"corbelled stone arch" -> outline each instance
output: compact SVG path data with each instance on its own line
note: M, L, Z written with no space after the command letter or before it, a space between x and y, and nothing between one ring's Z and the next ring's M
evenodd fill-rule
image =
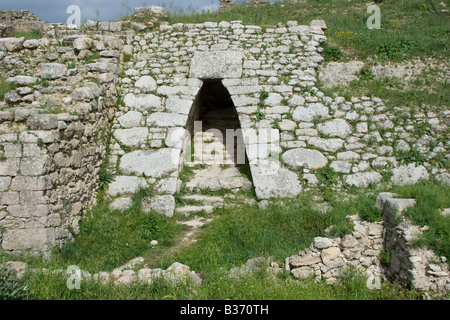
M244 54L238 51L234 52L212 51L210 52L196 52L192 58L189 78L191 82L201 81L201 86L190 109L186 126L186 134L184 138L182 157L183 165L208 164L217 166L219 164L232 165L241 171L246 165L246 150L242 134L240 116L237 111L231 94L225 85L225 80L242 78ZM237 189L241 186L252 187L251 182L241 183L237 180ZM198 143L199 134L207 143ZM208 157L208 151L214 152L215 157ZM199 159L199 153L197 147L201 147L200 155L204 157ZM209 146L213 150L208 150ZM216 151L221 151L217 155Z
M239 116L229 92L222 82L222 79L202 79L203 84L191 108L186 126L186 129L189 134L185 137L183 152L185 161L192 160L193 156L190 152L190 140L200 132L209 133L211 137L216 138L221 143L226 146L226 158L217 160L224 160L223 164L229 164L231 162L237 165L245 165L246 156L245 151L245 146Z
M280 161L281 148L280 143L280 133L278 129L262 127L258 125L255 114L251 114L252 107L247 107L252 105L255 109L259 101L257 95L262 91L262 86L258 85L242 86L243 66L247 58L243 51L202 51L195 53L191 63L189 79L199 79L204 83L192 106L187 126L188 130L192 130L193 120L200 116L203 96L208 87L220 87L227 92L232 103L242 130L240 130L243 147L240 151L249 162L252 182L256 195L259 200L277 197L294 197L302 190L297 174L283 167ZM190 149L185 141L184 153Z

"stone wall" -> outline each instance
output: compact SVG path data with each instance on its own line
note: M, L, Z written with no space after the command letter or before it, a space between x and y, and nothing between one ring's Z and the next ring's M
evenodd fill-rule
M353 232L343 237L330 238L316 237L310 247L290 257L286 261L286 269L290 271L294 278L300 279L313 277L317 280L325 279L328 283L332 283L350 267L363 273L364 276L367 276L374 288L382 282L382 268L379 257L380 253L383 248L383 222L377 222L371 223L363 221L356 215L348 217L354 225Z
M0 115L3 152L0 175L3 184L0 223L3 233L3 248L10 250L33 249L48 252L49 246L70 238L69 229L76 233L76 225L82 211L93 203L98 180L97 173L105 154L107 137L111 134L109 168L116 176L109 186L108 195L113 208L125 209L130 205L132 193L141 186L151 188L155 194L146 207L169 216L173 215L186 143L186 129L189 125L191 110L205 79L220 80L229 93L238 114L257 198L263 200L280 197L295 197L305 188L321 187L316 171L328 164L338 174L337 187L366 187L383 179L398 184L414 182L432 175L440 179L449 180L448 170L438 165L436 158L449 150L446 136L450 114L448 110L436 111L430 105L415 113L407 107L389 108L377 97L353 97L349 101L342 97L328 97L316 87L318 71L323 61L321 54L326 26L323 21L312 21L310 25L300 26L294 20L270 29L244 24L239 21L196 24L162 24L150 31L120 22L86 23L80 30L73 30L61 25L52 25L45 38L38 40L7 38L0 39L0 62L5 72L2 76L16 87L5 94L5 102L0 103ZM414 148L425 157L420 165L415 163L405 164L398 160L399 152L407 152ZM25 229L34 229L40 241L24 236ZM41 211L30 212L31 206L39 206ZM33 214L43 216L40 222Z
M38 30L43 32L45 28L45 22L32 13L27 10L22 10L20 11L0 11L0 37L7 37L12 36L15 31L23 31L30 32L28 31Z
M98 187L98 171L105 157L110 125L115 110L117 66L118 60L107 58L92 63L84 58L96 44L98 49L105 44L102 40L96 41L84 37L77 39L50 40L45 38L40 40L28 40L11 38L1 39L6 50L0 62L4 70L10 70L3 77L15 88L5 94L5 102L1 102L0 121L0 180L2 187L0 193L0 239L2 248L7 252L47 256L53 246L63 244L79 232L78 223L82 212L95 203ZM112 52L96 50L100 55L107 56ZM109 43L114 43L108 38Z
M449 265L446 257L442 256L437 256L431 249L415 246L415 241L426 229L413 224L409 219L404 216L404 211L409 207L415 205L415 199L401 199L395 198L396 194L385 193L378 196L377 203L378 206L383 209L383 215L385 230L384 246L386 251L389 255L389 265L385 271L386 278L409 284L418 290L423 291L431 298L435 297L442 297L450 291L450 286Z
M402 215L408 207L415 205L415 200L396 198L397 195L390 193L380 193L376 201L376 206L382 210L382 221L373 223L362 221L357 215L348 217L354 225L353 232L341 238L337 237L333 238L316 237L310 247L286 259L285 269L290 271L294 278L301 279L313 277L317 280L325 279L329 283L333 283L351 267L367 277L367 286L372 289L381 287L382 283L388 280L409 285L413 288L424 293L427 298L432 299L445 297L450 291L450 285L449 266L445 257L439 257L429 248L418 247L415 242L423 230ZM383 251L384 257L380 255Z

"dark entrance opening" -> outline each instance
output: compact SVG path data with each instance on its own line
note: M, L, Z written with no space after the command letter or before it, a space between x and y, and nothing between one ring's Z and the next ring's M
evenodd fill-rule
M221 79L214 79L210 80L203 80L203 85L198 94L190 113L187 129L192 137L198 136L199 132L194 131L210 132L210 135L205 134L203 138L203 143L208 143L210 137L221 142L226 148L226 152L231 158L234 164L245 164L245 147L240 130L240 124L238 115L230 94L222 83ZM200 121L201 127L198 126ZM198 125L194 125L196 121Z

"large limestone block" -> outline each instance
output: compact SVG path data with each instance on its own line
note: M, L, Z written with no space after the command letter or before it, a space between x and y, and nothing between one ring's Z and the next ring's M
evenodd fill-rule
M157 213L162 214L168 217L173 217L174 212L175 208L175 198L171 195L159 195L161 196L156 196L151 199L149 206L146 206L148 211L149 210L153 210Z
M54 239L55 237L53 228L39 228L37 229L20 229L6 230L3 235L2 245L3 249L7 251L14 250L37 250L42 252L49 250L54 243Z
M321 150L331 152L335 152L343 148L344 144L344 140L337 138L332 138L328 139L316 137L312 137L308 140L308 144L309 144L314 147Z
M34 114L29 116L27 120L27 124L30 128L32 130L48 130L57 129L58 127L58 121L56 115L50 114Z
M147 125L149 126L168 127L183 127L186 125L188 117L187 115L178 114L161 112L155 112L150 115L147 119Z
M176 113L181 114L188 115L190 111L193 102L194 101L185 99L181 99L175 96L173 96L166 100L166 108L168 112Z
M147 93L150 92L156 91L157 85L155 80L150 76L143 76L138 80L136 81L135 86L137 88L143 92Z
M133 151L122 156L120 162L119 169L125 174L130 174L143 175L150 177L160 178L177 170L179 165L180 157L180 149L168 148L164 148L156 151L142 150Z
M324 123L318 124L317 129L320 133L327 136L334 137L344 138L351 134L352 132L352 127L345 120L341 119L335 119Z
M67 71L68 70L66 65L61 64L57 63L45 63L41 65L41 70L40 74L41 78L51 80L57 79L62 77L66 75Z
M19 51L23 49L23 44L25 40L25 38L17 38L11 37L13 38L4 38L0 39L0 51L7 51L12 52Z
M94 42L95 41L86 36L82 36L82 37L77 38L74 40L73 45L74 49L79 50L77 51L85 50L89 50L92 46Z
M296 174L287 169L279 167L279 165L275 164L269 167L267 164L250 164L253 181L257 198L261 200L279 197L288 197L286 198L294 197L300 193L302 189L301 185Z
M326 157L320 152L316 150L307 149L303 148L299 148L293 149L287 151L282 155L282 159L285 164L290 168L294 170L299 170L300 168L313 169L317 169L322 167L326 165L328 161Z
M144 127L135 127L137 128L123 129L117 129L114 134L116 139L121 143L129 147L138 147L143 144L147 143L148 133L148 128Z
M122 195L127 194L132 194L136 192L140 187L144 188L148 186L144 178L137 177L133 176L117 176L109 185L107 192L108 195L114 197L120 194Z
M128 128L139 127L143 118L143 117L142 113L135 111L130 111L125 114L121 116L117 119L121 126L125 128Z
M307 107L300 106L295 109L292 115L293 120L299 122L311 122L315 119L325 119L330 118L329 111L329 109L321 103L314 103L312 104L311 104Z
M332 260L338 257L340 257L339 256L341 252L339 248L337 247L329 247L329 248L322 250L321 254L322 262L325 264L327 264Z
M357 187L367 187L372 183L378 183L382 178L381 174L377 172L360 172L362 173L357 173L349 175L345 178L345 182L350 185L353 185Z
M85 67L90 71L95 72L106 73L110 73L119 74L119 69L117 65L113 63L111 63L108 59L104 59L97 62L86 64Z
M207 52L197 51L191 61L190 78L207 79L242 78L242 65L244 57L243 52L231 51L215 51Z
M37 79L36 77L19 75L14 77L9 78L6 80L8 83L12 83L18 86L24 86L31 85L36 83Z
M397 168L392 170L393 175L391 179L392 183L397 185L412 184L417 183L421 178L426 180L429 178L429 174L424 166L418 166L416 167L415 163L411 163L411 164Z
M297 268L292 270L291 273L296 279L305 279L314 276L314 269L310 267L300 267L302 268Z
M136 95L132 93L128 93L124 98L124 101L125 105L133 110L138 111L144 111L148 109L155 110L157 110L161 108L161 98L151 94L140 94Z

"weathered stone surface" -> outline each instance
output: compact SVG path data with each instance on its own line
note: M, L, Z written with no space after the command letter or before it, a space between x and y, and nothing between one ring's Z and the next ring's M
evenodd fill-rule
M128 174L144 175L150 177L160 178L178 169L180 158L180 149L164 148L156 151L151 151L139 150L128 153L122 156L119 168L123 173Z
M149 206L145 206L147 211L151 210L155 211L157 213L162 214L168 217L173 217L174 212L175 208L175 198L171 195L159 195L161 196L156 196L151 199Z
M130 206L131 208L132 201L131 197L122 197L115 199L109 206L111 210L124 210L129 208Z
M169 112L187 115L189 114L193 102L194 101L185 99L181 99L177 97L170 97L166 102L166 110Z
M296 279L305 279L314 276L314 269L309 267L300 267L302 268L297 268L292 270L291 273Z
M341 244L342 248L353 248L357 246L358 245L358 241L351 235L345 235L342 239Z
M37 79L36 77L19 75L11 78L7 78L6 82L16 84L14 85L20 86L24 86L31 85L36 83Z
M330 247L323 250L322 249L321 256L322 262L325 264L327 264L332 260L338 257L340 257L339 256L341 252L339 248L337 247Z
M197 51L194 56L191 62L190 77L201 79L213 79L236 78L240 78L242 74L242 62L244 57L242 52L232 51L219 51L205 52Z
M318 249L326 249L330 247L338 245L337 244L337 242L331 239L322 237L315 237L313 242L313 246Z
M0 51L5 51L14 52L22 50L24 41L25 41L25 38L21 37L23 38L0 38Z
M3 239L1 244L3 249L7 251L14 250L37 250L43 252L49 250L54 243L54 228L39 228L37 229L22 229L6 230L3 234Z
M154 110L161 108L161 98L151 94L142 94L136 95L132 93L128 93L124 98L124 102L126 106L131 108L132 110L139 111L145 111L149 109Z
M383 210L384 214L389 215L392 217L396 217L398 213L400 215L403 211L409 207L417 205L416 204L416 200L414 199L409 199L387 198L384 203Z
M41 40L39 39L28 39L30 40L25 40L23 44L24 48L29 49L31 50L36 49L40 46L41 42Z
M313 169L317 169L322 167L326 165L328 161L326 157L320 152L316 150L307 149L303 148L299 148L293 149L287 151L282 155L282 159L285 164L290 168L294 170L299 170L300 168Z
M66 75L67 71L68 70L66 65L61 64L57 63L45 63L41 65L41 70L40 74L41 78L51 80L57 79L62 77Z
M327 136L334 137L344 138L351 134L352 133L352 129L350 125L345 120L341 119L334 119L336 120L326 121L328 122L318 124L317 129L320 133Z
M260 200L278 197L294 197L300 193L302 189L301 185L296 174L286 169L278 167L274 169L267 169L262 166L250 165L256 194L259 201Z
M58 127L58 121L56 115L42 114L33 114L28 117L27 124L32 130L48 130L57 129Z
M94 83L86 83L84 87L76 88L74 90L71 95L72 99L75 101L90 101L96 98L100 95L101 92L99 87Z
M115 138L121 143L129 147L138 147L141 145L146 143L148 138L148 129L145 127L134 127L136 128L124 129L117 129L114 134Z
M293 120L297 121L307 122L311 122L313 121L315 117L315 113L310 109L306 108L302 106L298 106L294 111L292 115Z
M378 183L382 178L381 174L377 172L360 172L362 173L357 173L346 176L345 181L347 184L356 186L357 187L367 187L372 183Z
M325 151L331 152L335 152L343 148L344 144L344 140L336 138L327 139L316 137L312 137L308 140L308 144L309 144L318 149Z
M340 173L350 173L352 166L352 164L346 161L333 161L330 166L332 168L337 172Z
M139 127L143 118L143 116L141 112L134 111L130 111L125 114L117 118L118 121L122 127L127 128Z
M144 178L137 177L133 176L117 176L109 185L106 193L111 196L114 197L118 195L134 194L140 187L144 188L148 187L148 186Z
M321 261L321 260L320 256L317 256L307 255L305 256L295 256L291 257L289 261L291 265L291 266L295 267L308 266L313 265Z
M337 268L345 266L345 263L343 259L339 257L338 258L331 260L326 264L325 264L321 267L321 271L324 273L328 272L331 269Z
M180 127L169 128L167 135L167 137L165 140L165 145L168 147L178 148L182 148L183 146L185 136L189 133L184 128Z
M155 80L150 76L143 76L135 83L135 87L141 90L142 92L147 93L156 91L157 85Z
M88 70L93 72L108 73L119 74L119 69L116 64L113 63L108 60L109 59L105 59L100 61L84 65Z
M417 168L415 163L412 163L406 166L401 166L392 170L393 175L391 179L392 183L397 184L395 185L413 184L417 182L421 179L427 180L429 178L429 174L424 166L417 166Z
M21 98L19 94L15 90L11 90L7 92L4 97L5 102L10 103L8 104L13 104L17 103L21 101ZM5 121L9 121L12 119L10 119L12 115L10 112L2 112L2 120Z
M155 112L150 115L147 119L147 125L151 126L168 127L183 127L186 125L187 121L187 115L176 114L172 113L159 112Z
M92 46L94 42L95 41L85 36L77 38L73 42L73 47L77 50L79 51L84 50L89 50Z

